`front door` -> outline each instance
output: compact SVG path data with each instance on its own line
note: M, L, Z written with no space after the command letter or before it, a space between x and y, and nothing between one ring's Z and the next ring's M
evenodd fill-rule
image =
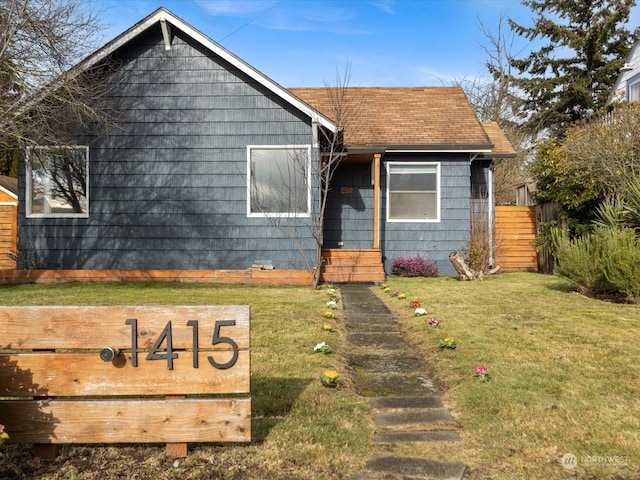
M373 213L374 191L370 163L350 163L346 161L338 165L331 182L331 189L329 190L325 215L324 238L323 248L364 249L371 249L373 245L373 236L374 226Z

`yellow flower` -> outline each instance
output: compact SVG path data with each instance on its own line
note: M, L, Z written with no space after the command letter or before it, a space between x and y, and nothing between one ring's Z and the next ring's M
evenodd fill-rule
M334 380L338 378L339 377L339 373L335 370L330 369L323 371L323 376L330 380Z
M448 343L452 343L455 342L455 339L451 337L446 337L448 338L444 338L444 342Z

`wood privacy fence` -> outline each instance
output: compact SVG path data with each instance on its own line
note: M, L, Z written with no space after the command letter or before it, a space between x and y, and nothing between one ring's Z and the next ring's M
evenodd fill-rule
M81 443L166 443L169 455L186 456L188 442L251 442L251 422L249 327L249 306L144 306L111 306L107 307L3 307L0 312L0 412L11 442L47 445ZM43 456L55 456L55 448L51 452Z
M495 263L501 266L501 271L505 272L526 271L538 272L537 253L532 243L536 236L536 206L495 206Z
M0 269L14 269L16 266L15 261L8 255L17 253L17 201L13 204L8 202L3 202L0 195Z

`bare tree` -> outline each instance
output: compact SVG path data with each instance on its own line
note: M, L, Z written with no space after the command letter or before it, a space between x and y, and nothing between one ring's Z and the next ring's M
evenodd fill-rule
M308 270L312 273L313 286L317 288L322 272L322 248L324 241L325 212L332 179L336 169L345 156L343 137L344 130L350 120L356 116L358 105L350 98L348 85L351 73L349 64L342 75L337 71L334 87L325 82L323 105L322 111L338 126L336 133L317 125L317 132L320 154L320 158L308 165L309 171L308 182L303 185L290 179L307 169L306 156L291 155L285 167L278 168L271 173L271 180L261 187L262 193L256 191L254 198L258 199L259 209L265 213L271 224L291 240L297 250L303 258ZM294 211L307 196L307 188L311 189L313 207L309 216L295 215L269 214L269 203L280 205L280 210ZM310 232L315 241L315 258L306 254L301 241L303 229ZM271 197L277 191L277 200Z
M527 182L529 177L526 166L532 140L529 134L524 134L520 126L523 120L519 112L522 101L518 90L514 82L511 59L520 52L514 51L518 48L515 42L516 36L505 28L507 17L501 12L497 28L493 30L487 27L482 21L478 21L479 27L488 43L481 46L487 56L484 65L491 80L475 79L456 80L455 83L463 88L481 121L497 122L506 135L517 154L516 158L500 159L494 165L495 198L497 204L509 204L515 201L517 187Z
M62 144L70 142L80 127L95 129L95 125L106 125L112 117L110 109L101 101L104 85L102 81L105 64L88 69L70 67L95 49L102 25L87 3L81 0L1 0L0 5L0 115L0 150L3 154L29 144Z

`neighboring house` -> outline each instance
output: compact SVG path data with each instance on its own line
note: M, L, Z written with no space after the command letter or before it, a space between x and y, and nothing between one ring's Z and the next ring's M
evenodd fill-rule
M348 87L347 97L355 112L342 131L333 116L326 88L284 89L162 7L75 67L82 70L108 60L119 65L110 75L111 96L120 120L105 136L78 135L76 145L30 148L21 167L20 249L33 248L47 268L74 269L185 270L248 269L255 263L280 270L307 270L304 258L316 260L312 223L318 211L318 179L310 174L324 157L323 136L342 135L345 155L330 184L324 244L326 264L337 263L332 253L349 251L354 259L373 252L372 265L343 267L343 272L326 273L325 280L381 280L395 257L420 255L435 263L443 274L454 273L447 254L467 244L472 205L480 205L492 225L492 159L515 154L496 123L480 124L462 89L455 87L381 88ZM64 157L72 157L81 168L70 192L60 190L54 171Z
M620 70L618 78L612 90L612 94L609 99L608 103L612 103L624 101L631 102L640 102L640 41L636 41L631 50L623 66Z
M16 178L4 176L0 176L0 269L14 269L16 265L14 258L17 250L17 221L18 199L18 182Z

